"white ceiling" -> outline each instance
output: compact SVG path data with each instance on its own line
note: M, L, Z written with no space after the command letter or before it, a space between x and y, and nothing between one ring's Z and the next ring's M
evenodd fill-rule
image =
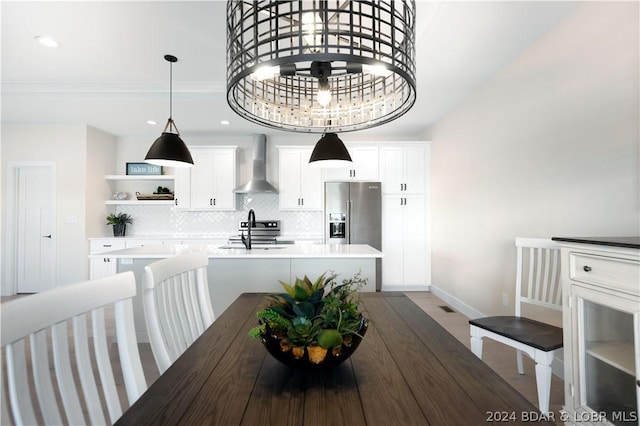
M157 136L166 122L169 106L169 64L162 58L166 54L174 54L180 60L174 66L173 116L182 135L275 133L280 132L249 123L235 114L226 104L225 31L226 1L105 1L35 2L2 0L1 6L2 124L88 124L117 136ZM482 84L576 7L578 2L533 1L529 2L497 2L417 1L417 100L412 110L398 120L361 133L398 138L416 138L429 126ZM56 39L61 45L56 49L42 47L33 38L38 35L47 35ZM145 124L150 118L158 122L156 126ZM230 120L231 126L220 125L222 119Z

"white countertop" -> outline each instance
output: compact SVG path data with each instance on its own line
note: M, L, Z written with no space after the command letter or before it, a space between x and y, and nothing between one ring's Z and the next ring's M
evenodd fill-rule
M108 258L123 259L159 259L171 257L180 254L197 251L207 251L210 258L242 258L246 259L253 258L382 258L383 253L366 244L342 245L309 244L275 245L247 250L243 248L223 248L219 245L207 245L191 244L187 245L177 244L151 244L145 246L111 251L104 253L89 255L89 258L103 258L108 254Z

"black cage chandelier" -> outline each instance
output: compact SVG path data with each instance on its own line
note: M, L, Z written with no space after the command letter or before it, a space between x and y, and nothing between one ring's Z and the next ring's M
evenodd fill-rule
M398 118L413 106L416 96L415 71L415 0L382 0L362 1L336 0L292 1L251 1L229 0L227 5L227 100L232 109L248 120L270 127L290 131L320 133L352 131L376 126Z

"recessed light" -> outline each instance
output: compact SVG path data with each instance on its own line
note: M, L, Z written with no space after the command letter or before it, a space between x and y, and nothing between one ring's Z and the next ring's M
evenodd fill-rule
M42 45L48 47L53 47L51 48L59 47L59 43L55 40L49 37L45 36L36 36L35 39Z
M222 120L221 119L220 124L224 125L228 125L231 123L227 120Z
M156 125L157 123L156 121L152 120L147 120L146 123L150 125Z

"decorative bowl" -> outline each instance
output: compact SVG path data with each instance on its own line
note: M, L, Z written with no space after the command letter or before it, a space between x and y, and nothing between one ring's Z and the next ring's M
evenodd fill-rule
M266 327L266 332L261 335L260 339L267 350L274 358L286 365L293 368L313 370L331 368L340 364L350 357L358 347L368 328L368 320L362 315L359 329L356 334L351 335L351 340L347 343L344 342L339 348L335 348L328 350L318 346L311 346L295 348L284 343L282 338L274 335L270 331L268 325Z

